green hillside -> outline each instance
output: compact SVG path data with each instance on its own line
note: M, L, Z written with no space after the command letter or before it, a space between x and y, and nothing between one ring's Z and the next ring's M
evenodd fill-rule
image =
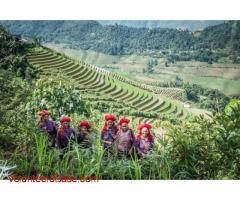
M207 62L190 60L191 61L180 61L168 62L168 58L162 57L157 58L150 55L139 55L135 54L131 55L109 55L90 50L81 50L67 48L64 44L47 43L46 46L59 52L63 53L76 59L80 59L92 65L95 65L122 75L132 79L136 79L142 83L155 82L160 82L164 85L175 80L177 76L182 78L184 82L188 82L194 84L198 84L202 86L206 89L217 89L227 95L231 95L231 96L240 94L240 90L239 86L240 82L240 67L238 63L224 62L215 62L211 64ZM154 72L150 74L142 73L147 68L149 61L154 61L158 64L153 67ZM222 56L220 59L224 59Z
M207 27L224 23L224 20L97 20L103 25L112 25L116 23L120 25L123 25L131 27L142 28L163 28L182 29L187 29L191 31L193 31L203 29Z
M58 43L62 43L67 44L69 48L89 50L92 50L113 55L124 55L150 53L165 53L161 51L171 50L174 54L184 51L193 51L195 52L186 58L186 55L181 55L181 59L212 60L219 54L213 54L213 50L220 48L221 49L229 49L231 55L234 51L239 52L239 21L230 21L217 25L208 27L201 31L194 32L183 30L164 28L136 28L119 25L112 25L102 26L98 21L62 21L0 21L0 23L7 27L13 34L20 34L25 38L41 37L42 42L49 43L49 42ZM235 58L230 58L236 60L237 58L235 54ZM200 51L204 49L204 53Z
M87 64L82 61L77 61L46 48L38 48L30 51L32 51L27 57L29 62L40 69L46 74L51 72L51 70L59 71L75 80L78 84L78 88L83 93L83 98L87 100L97 107L102 104L106 104L112 108L116 113L120 113L125 115L132 116L135 120L149 122L155 119L160 119L165 116L171 116L171 115L180 119L184 119L192 115L183 107L183 103L177 100L177 96L179 96L179 91L176 90L176 100L167 98L174 95L174 91L170 89L169 91L164 88L160 91L153 88L155 87L148 86L128 79L94 66Z

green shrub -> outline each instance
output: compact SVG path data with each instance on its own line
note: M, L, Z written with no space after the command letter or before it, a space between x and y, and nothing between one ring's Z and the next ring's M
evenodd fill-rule
M89 117L90 113L90 108L89 104L82 99L80 91L76 89L75 84L67 79L61 76L56 77L52 77L42 78L37 81L35 89L33 92L32 96L27 105L27 109L31 112L32 115L36 114L40 110L47 109L53 112L53 116L57 118L63 115L70 115L74 113L79 114L84 114Z

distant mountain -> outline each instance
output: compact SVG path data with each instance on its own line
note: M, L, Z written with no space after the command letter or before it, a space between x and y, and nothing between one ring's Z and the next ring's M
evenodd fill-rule
M103 25L111 25L116 24L123 25L131 27L142 28L164 28L183 29L187 29L191 31L200 30L198 29L203 29L209 26L212 26L224 23L224 20L99 20L99 22Z
M77 37L89 32L94 31L96 30L94 29L99 29L103 26L102 25L96 21L86 20L88 21L82 20L76 21L66 20L68 21L60 20L33 20L35 21L30 20L24 21L26 20L17 20L19 21L11 20L0 21L0 23L8 29L13 33L16 34L20 34L24 37L31 38L35 36L41 37L45 40L53 40L58 37L62 35L65 35L66 37L75 35L74 36L73 40Z
M183 51L205 49L210 50L220 48L222 49L227 48L234 50L236 52L240 52L240 21L229 21L222 24L211 26L199 31L192 32L188 30L164 28L135 28L116 24L103 26L98 21L62 21L0 21L0 23L9 29L14 34L20 34L25 38L41 37L43 42L47 43L51 42L56 43L65 43L69 48L89 50L88 49L112 55L119 55L139 53L145 52L151 50L157 51L169 49L176 51Z

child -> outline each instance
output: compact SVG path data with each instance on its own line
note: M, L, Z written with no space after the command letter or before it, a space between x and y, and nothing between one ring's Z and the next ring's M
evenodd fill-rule
M117 117L113 115L109 114L105 116L106 123L105 121L105 123L101 133L101 143L102 143L104 148L110 148L112 145L116 137L116 134L118 130L117 124L116 126L115 122L117 119Z
M91 130L91 124L87 121L83 121L79 123L79 131L78 129L79 133L77 135L77 142L84 148L89 148L94 142L94 136L90 134Z
M77 134L75 130L75 129L70 126L71 118L66 116L67 117L61 117L60 121L61 123L61 124L58 131L57 136L57 145L59 149L61 149L65 148L69 145L70 139L75 138Z
M52 143L51 147L55 147L55 142L57 134L57 128L55 122L51 119L49 117L51 114L51 112L47 110L44 110L38 113L40 117L40 119L38 123L39 128L45 132L45 134L46 132L49 138Z
M117 133L116 136L115 144L118 152L118 154L123 155L131 155L132 152L135 144L135 136L133 130L129 128L129 124L130 120L125 118L122 118L119 122L120 128Z
M151 130L152 126L149 124L143 124L138 127L138 128L140 132L139 133L137 136L136 143L138 155L141 157L145 157L149 151L150 152L153 151L153 144L154 142L152 133L151 135Z

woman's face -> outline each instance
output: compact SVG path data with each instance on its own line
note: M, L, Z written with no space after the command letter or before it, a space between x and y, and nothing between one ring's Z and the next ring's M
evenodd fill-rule
M145 126L142 130L142 133L143 137L147 137L149 133L149 131Z
M115 124L114 123L112 120L108 120L107 122L107 126L110 127L111 127Z
M70 124L70 122L63 122L62 124L66 129Z
M43 118L43 120L47 121L49 118L49 116L48 115L44 115Z
M86 126L80 126L80 132L83 133L88 133L88 130Z
M121 126L122 131L126 132L129 128L128 124L126 123L122 123Z

